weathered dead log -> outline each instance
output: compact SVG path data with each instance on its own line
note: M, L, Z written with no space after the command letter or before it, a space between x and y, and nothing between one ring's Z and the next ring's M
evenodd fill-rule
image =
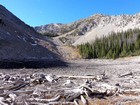
M23 88L27 85L29 84L27 83L22 83L24 84L20 83L22 84L17 84L13 86L7 87L7 90L14 90L12 91L21 90L19 89Z
M50 75L49 79L46 79L46 75L42 75L36 74L33 78L34 80L38 80L34 82L38 82L37 85L32 85L31 78L30 78L26 81L24 80L25 76L24 77L20 76L21 77L14 76L17 77L14 81L10 82L10 80L1 82L2 86L0 88L0 98L4 100L0 102L0 105L13 105L11 104L13 101L13 104L16 97L16 102L18 103L27 105L34 104L38 105L59 104L63 104L80 105L84 103L85 104L91 104L93 100L92 99L94 96L96 101L97 98L102 98L113 99L116 95L124 95L122 96L129 95L137 96L140 94L139 85L139 80L137 79L131 78L131 73L130 76L125 74L120 78L112 78L114 83L110 82L112 81L106 82L102 80L104 80L103 76L106 76L105 72L103 75L95 76L69 76L63 75L65 76L58 76L60 77L56 84L55 82L54 84L54 80L58 80L56 78L51 75ZM39 82L39 78L44 79L42 80L46 82ZM85 81L86 79L87 81L83 83L85 84L81 84L81 82ZM127 101L127 97L123 99L122 102L126 99ZM59 94L59 95L55 97L55 94ZM134 97L133 99L132 97L132 101L135 101ZM54 96L54 98L49 99L49 98ZM119 85L115 85L115 83L118 83ZM21 85L24 85L27 84L26 87ZM128 100L131 101L130 97ZM134 87L133 83L134 84L136 85ZM24 89L22 91L21 87L22 88ZM70 78L74 78L73 80ZM12 93L13 95L9 95ZM15 97L14 95L15 93L16 95ZM25 98L25 102L24 104L24 100ZM90 103L87 101L91 101ZM65 82L63 81L68 80ZM122 83L120 86L121 81ZM123 97L121 96L118 98Z
M39 97L41 95L41 91L37 89L35 89L32 94L34 97Z
M29 101L34 102L32 101L37 102L47 102L45 103L57 101L59 100L61 96L59 95L55 97L50 99L44 99L34 98L30 98L26 100Z
M28 90L22 91L24 90L19 90L17 91L13 91L14 94L32 94L34 90Z
M65 93L64 96L67 102L68 101L74 101L74 99L78 98L81 94L81 92L73 92L69 93Z
M16 83L18 84L14 83L12 86L12 84L8 84L4 86L0 87L0 90L10 90L15 91L20 90L20 89L25 87L26 86L30 84L28 83Z
M0 97L4 97L7 96L7 93L3 93L5 94L0 94Z
M85 94L88 98L90 94L91 95L93 92L92 88L88 87L90 86L84 85L82 85L78 88L82 90L82 94Z
M87 105L87 101L81 94L81 100L83 104L83 105Z
M140 89L125 89L124 91L123 89L123 94L134 95L139 95L140 93Z
M71 78L78 79L76 78L83 79L89 79L98 80L103 79L98 76L73 76L65 75L61 75L58 77L65 78Z
M50 82L56 82L56 81L53 75L48 75L44 77L46 78L46 80Z
M66 96L65 97L66 101L72 101L77 98L82 94L79 93L72 93Z
M77 99L74 99L74 103L75 105L79 105L79 104Z
M31 102L28 104L26 105L31 105L29 104L34 105L75 105L75 103L73 102L64 102L58 101L60 102L50 102L46 103L36 102Z
M62 86L65 86L74 84L71 80L67 80Z
M5 101L4 97L0 97L0 105L8 105L8 103L3 102Z
M119 77L123 77L130 76L131 75L132 77L133 73L131 71L130 73L124 74L119 76Z
M82 85L78 88L82 89L80 88L84 88L90 91L91 92L93 92L93 89L90 87L86 85Z
M12 93L8 95L11 99L12 102L14 102L17 96L18 95Z
M34 78L36 79L31 79L30 82L31 87L33 85L41 84L42 83L38 80L40 79L38 79Z

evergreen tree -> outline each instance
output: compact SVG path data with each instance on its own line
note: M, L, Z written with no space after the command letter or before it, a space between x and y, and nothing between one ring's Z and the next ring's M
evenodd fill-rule
M130 30L123 32L114 33L112 32L108 37L104 37L100 39L96 39L93 44L88 43L80 45L78 47L83 58L111 58L116 59L114 58L122 57L130 55L139 55L140 53L140 30L138 29L133 29L135 30Z

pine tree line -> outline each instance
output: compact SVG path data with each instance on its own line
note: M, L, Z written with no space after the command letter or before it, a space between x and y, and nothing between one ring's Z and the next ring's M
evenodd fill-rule
M96 39L92 44L88 43L79 45L78 47L81 54L83 58L89 58L87 59L94 58L109 58L109 59L111 58L116 59L114 58L129 56L140 55L140 29L131 29L129 30L124 32L120 32L116 33L112 32L108 37L104 37L100 39Z

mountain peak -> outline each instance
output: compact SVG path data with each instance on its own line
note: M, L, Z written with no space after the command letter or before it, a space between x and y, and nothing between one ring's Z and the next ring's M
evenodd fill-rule
M105 15L100 13L96 13L96 14L91 15L91 17L98 17L107 16Z
M59 34L61 38L61 34L66 39L65 43L76 45L88 42L92 42L93 41L97 38L99 38L103 36L107 36L108 34L112 32L116 32L125 31L129 29L139 28L140 26L140 21L139 16L140 18L140 13L139 13L132 15L123 14L121 15L106 15L98 13L87 18L76 21L70 24L65 24L58 28L55 27L53 31L53 29L52 27L50 28L44 29L46 28L41 28L42 30L38 30L36 31L41 32L43 30L43 32L51 32L51 34L55 33L59 33ZM52 25L47 25L47 27L51 26Z

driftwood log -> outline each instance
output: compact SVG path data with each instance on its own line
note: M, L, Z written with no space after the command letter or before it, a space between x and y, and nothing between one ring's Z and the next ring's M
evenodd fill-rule
M114 101L110 99L116 98L117 102L121 101L122 103L128 99L130 102L130 97L128 98L124 96L131 95L132 95L132 101L139 100L138 95L139 97L140 92L138 82L139 84L138 74L136 78L132 78L130 73L122 74L121 77L118 77L117 82L112 79L112 82L106 82L103 77L108 75L104 74L99 76L72 76L64 75L58 76L46 74L39 74L35 73L31 75L18 76L14 76L10 75L6 76L8 74L2 74L0 80L1 84L0 91L0 104L2 105L23 104L28 105L32 104L43 105L51 104L56 105L54 104L79 105L91 105L96 101L92 101L98 99L100 100L105 99L109 99L110 101ZM117 85L115 84L119 82L119 83L124 83L121 85ZM127 84L131 85L131 87L125 86L125 84ZM132 84L136 84L134 89L134 85L132 89ZM119 95L120 99L117 97ZM137 99L134 99L134 95L135 97Z

